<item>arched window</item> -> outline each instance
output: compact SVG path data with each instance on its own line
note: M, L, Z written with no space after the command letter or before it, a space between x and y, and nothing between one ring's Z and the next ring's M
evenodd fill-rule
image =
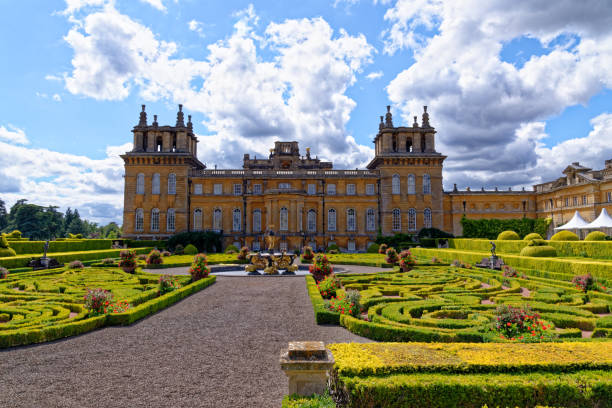
M171 195L172 195L176 194L176 174L172 173L170 173L168 177L168 194Z
M400 176L396 174L395 173L392 177L392 194L400 194Z
M136 194L144 194L145 190L145 185L144 187L145 181L145 177L143 173L139 173L137 176L137 183L136 190Z
M392 210L392 229L395 231L400 231L401 229L401 213L399 209L396 208Z
M374 209L370 208L369 208L366 213L366 227L367 231L374 231L375 229L375 214Z
M222 210L218 208L215 208L213 212L213 229L217 230L221 230L222 228Z
M424 211L424 228L431 228L432 226L432 217L431 210L428 208L427 207Z
M287 208L283 207L280 210L280 221L279 230L283 231L287 231L288 229L288 212Z
M423 194L431 194L431 183L429 174L424 174L423 177Z
M175 228L175 210L173 209L168 209L167 214L167 220L166 218L167 224L167 232L174 232Z
M261 210L256 208L253 212L253 232L261 232Z
M316 212L314 209L310 209L307 214L307 228L308 232L316 232Z
M328 210L328 231L336 231L336 210L332 208Z
M241 213L240 209L237 208L233 210L232 217L232 230L235 231L240 231L241 229Z
M407 178L407 189L408 194L416 194L416 189L415 185L416 185L415 179L415 175L413 174L409 174Z
M356 219L355 210L353 209L348 209L347 212L347 231L355 231L356 229Z
M159 218L160 213L159 209L155 208L151 210L151 231L159 231L159 222L160 216Z
M198 208L194 210L193 221L193 230L198 231L202 230L202 218L203 220L202 214L202 210Z
M159 195L160 193L160 175L159 173L155 173L153 176L152 181L152 194L156 194Z
M144 227L144 213L143 209L139 208L137 208L135 214L135 230L138 231L143 231Z
M416 210L413 208L411 208L408 212L408 230L411 231L416 231L417 227L416 226Z
M412 152L412 139L411 137L407 137L406 142L406 152Z

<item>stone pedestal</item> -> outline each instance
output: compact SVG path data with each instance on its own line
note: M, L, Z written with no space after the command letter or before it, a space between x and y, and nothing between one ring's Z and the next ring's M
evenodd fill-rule
M333 367L334 363L334 359L331 351L327 350L324 343L319 341L308 341L306 342L289 342L288 349L281 351L280 360L281 369L285 372L289 380L289 394L296 394L304 396L308 396L314 394L323 394L327 386L328 373Z

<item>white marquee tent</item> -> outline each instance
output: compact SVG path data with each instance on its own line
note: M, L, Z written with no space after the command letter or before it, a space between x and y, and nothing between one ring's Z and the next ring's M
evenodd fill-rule
M588 224L580 215L578 211L575 211L575 213L571 220L567 223L561 226L554 228L556 230L578 230L588 228Z
M603 208L600 214L594 221L590 223L584 228L591 229L612 229L612 219L605 208Z

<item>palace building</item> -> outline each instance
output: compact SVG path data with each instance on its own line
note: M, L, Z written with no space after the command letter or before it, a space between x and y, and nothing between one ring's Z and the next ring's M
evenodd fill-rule
M565 169L564 176L553 182L536 185L533 191L461 190L443 191L442 170L445 156L435 150L436 131L430 124L426 106L419 125L416 115L412 127L394 127L389 105L385 116L380 117L379 131L374 140L375 154L365 170L334 170L333 164L312 156L308 147L302 155L296 141L276 141L268 157L259 158L244 154L242 169L208 169L197 157L198 141L194 134L190 114L186 125L180 104L175 126L159 126L156 115L149 126L143 104L139 122L133 129L133 150L121 156L125 164L123 237L142 239L162 239L183 231L217 230L223 234L225 244L248 247L257 250L264 247L264 236L268 230L275 232L280 250L300 249L304 244L323 249L333 243L348 251L364 251L378 234L417 233L420 229L434 227L461 236L461 218L495 218L552 217L555 226L568 221L577 209L586 220L593 220L605 206L612 213L612 160L608 160L603 170L593 170L574 163Z

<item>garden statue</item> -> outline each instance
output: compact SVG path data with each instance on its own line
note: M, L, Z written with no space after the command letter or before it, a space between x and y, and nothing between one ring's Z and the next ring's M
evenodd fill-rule
M497 258L496 251L496 244L492 241L490 241L491 245L491 257L493 258Z
M274 225L270 225L267 233L265 237L265 241L269 252L273 252L272 251L276 245L276 238L272 229Z

